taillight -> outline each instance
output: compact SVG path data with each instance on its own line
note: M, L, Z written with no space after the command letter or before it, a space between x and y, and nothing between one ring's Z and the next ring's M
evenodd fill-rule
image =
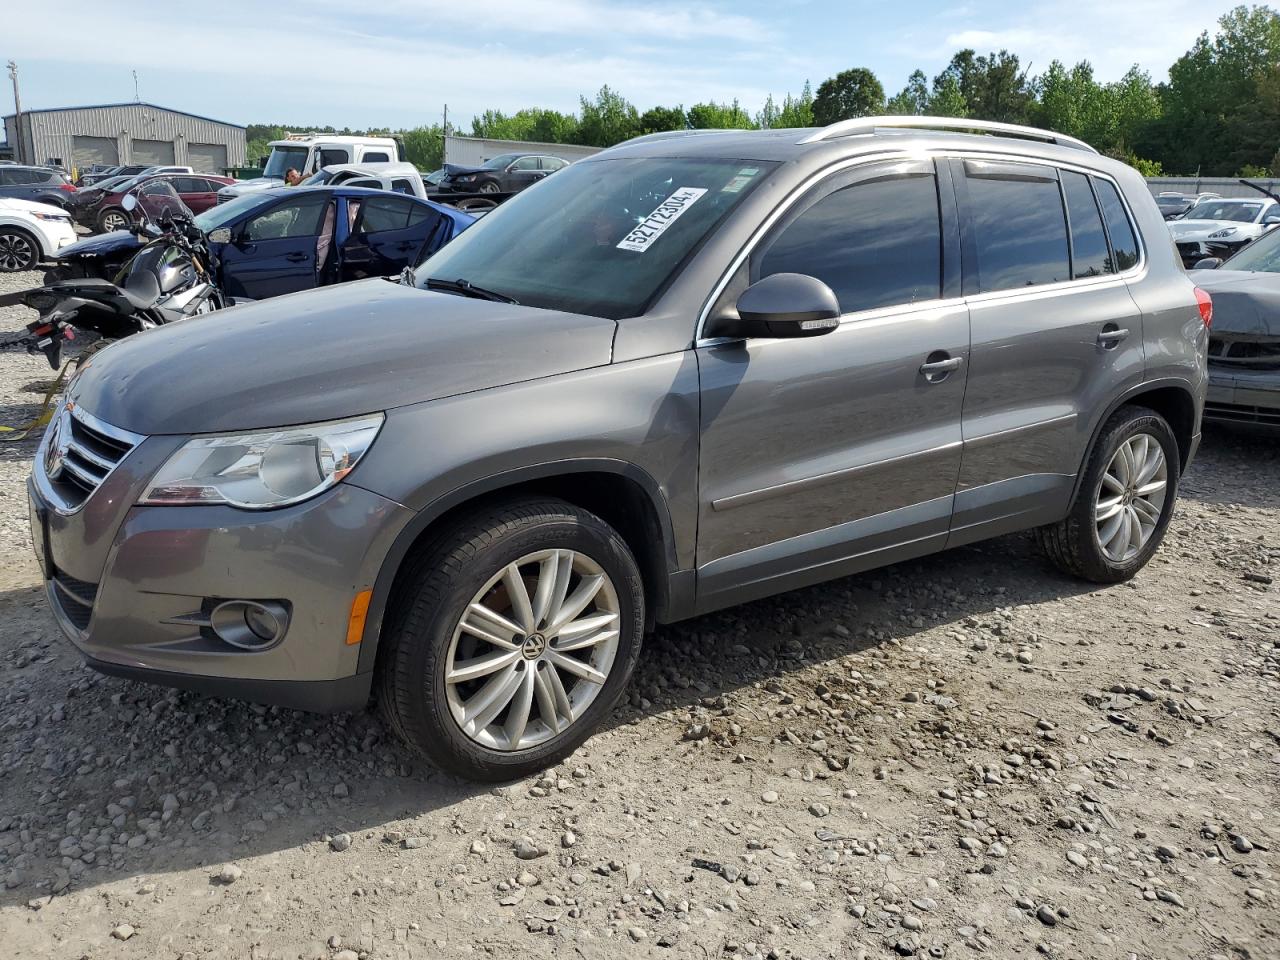
M64 183L59 185L59 189L63 191L74 193L78 190L73 184L69 183Z
M1198 306L1201 318L1206 329L1212 328L1213 308L1212 299L1210 294L1197 286L1194 291Z

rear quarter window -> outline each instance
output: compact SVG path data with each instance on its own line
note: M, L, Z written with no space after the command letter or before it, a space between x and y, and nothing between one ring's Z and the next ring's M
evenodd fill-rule
M1135 231L1115 186L1109 181L1098 178L1092 178L1098 196L1110 239L1114 257L1114 266L1116 271L1124 271L1136 266L1139 260L1139 249Z

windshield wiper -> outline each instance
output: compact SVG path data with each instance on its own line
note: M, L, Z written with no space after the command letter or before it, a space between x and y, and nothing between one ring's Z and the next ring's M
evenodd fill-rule
M427 278L426 285L427 290L441 290L459 293L469 297L491 301L518 305L519 301L507 295L475 286L466 279L449 280L438 278Z

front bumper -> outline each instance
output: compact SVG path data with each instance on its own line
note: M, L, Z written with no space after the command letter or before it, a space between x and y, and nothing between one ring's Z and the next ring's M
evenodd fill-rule
M367 701L372 674L358 672L360 646L345 643L353 597L372 586L394 538L413 515L408 508L345 482L306 502L275 511L245 511L223 506L133 507L141 487L182 438L156 437L142 441L76 511L66 512L47 491L42 443L28 487L34 541L52 611L61 629L91 667L106 673L277 705L324 711L358 709ZM226 642L201 621L201 612L229 599L282 602L291 610L286 631L273 646L245 650Z
M1211 257L1225 260L1237 251L1249 241L1245 240L1233 243L1221 241L1186 241L1178 240L1176 245L1184 267L1192 267L1200 260Z
M1209 383L1203 417L1207 420L1280 427L1280 370L1257 370L1225 369L1211 364L1209 368Z

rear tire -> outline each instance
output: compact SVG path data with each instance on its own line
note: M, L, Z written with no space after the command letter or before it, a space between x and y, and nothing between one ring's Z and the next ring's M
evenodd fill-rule
M399 577L389 610L375 684L380 710L390 726L411 748L449 772L472 780L501 781L524 777L562 760L590 736L617 703L639 658L645 617L643 584L635 559L619 534L597 516L557 499L531 499L490 506L451 525L410 559Z
M0 227L0 272L10 273L34 269L41 259L41 248L35 237L26 231L15 227Z
M1130 579L1148 563L1161 543L1171 519L1180 478L1180 452L1175 436L1164 418L1148 408L1127 405L1116 411L1103 427L1087 465L1069 515L1061 522L1037 528L1037 539L1049 559L1064 572L1096 583L1118 583Z

